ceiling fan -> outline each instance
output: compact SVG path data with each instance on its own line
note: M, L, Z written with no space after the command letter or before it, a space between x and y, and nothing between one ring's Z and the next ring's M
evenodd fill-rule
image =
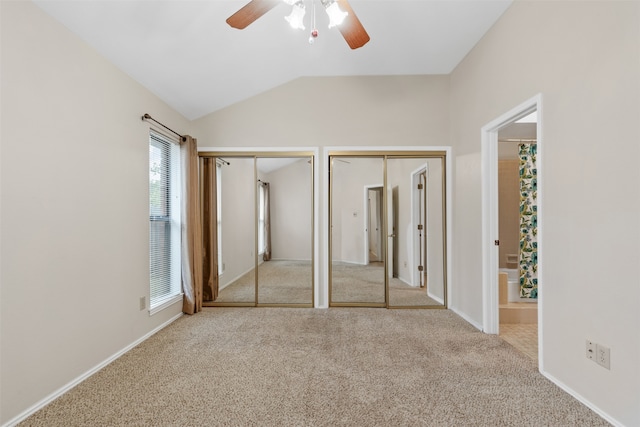
M352 50L363 46L370 40L369 36L348 2L348 0L320 0L320 2L330 16L331 21L329 27L336 26ZM243 29L272 9L283 2L293 6L292 14L286 18L294 28L304 29L302 22L305 6L303 0L252 0L228 18L226 21L232 28ZM317 30L313 28L311 34L310 43L317 35Z

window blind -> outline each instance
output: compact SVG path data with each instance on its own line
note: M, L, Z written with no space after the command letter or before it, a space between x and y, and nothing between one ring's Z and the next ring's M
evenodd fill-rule
M180 199L179 146L161 135L151 132L149 143L149 217L150 221L149 236L150 270L150 310L181 294L180 263Z

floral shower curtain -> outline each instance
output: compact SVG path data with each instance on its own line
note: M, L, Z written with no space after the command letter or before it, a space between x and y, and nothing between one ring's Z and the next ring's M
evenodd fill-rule
M538 294L537 261L537 172L536 163L537 147L535 143L524 143L519 145L519 156L520 162L519 166L520 184L520 242L519 259L520 296L524 298L537 298Z

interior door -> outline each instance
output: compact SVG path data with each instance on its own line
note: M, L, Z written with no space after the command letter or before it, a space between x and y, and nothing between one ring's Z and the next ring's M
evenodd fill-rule
M418 226L416 230L418 234L419 246L418 268L419 285L422 289L427 286L428 271L427 240L427 185L426 170L419 173L419 183L417 187L419 217L418 218Z

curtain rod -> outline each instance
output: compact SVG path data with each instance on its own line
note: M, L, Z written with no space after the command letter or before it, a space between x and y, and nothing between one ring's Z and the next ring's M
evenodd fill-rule
M533 143L537 142L537 139L527 139L510 138L506 139L499 139L498 142L529 142Z
M149 114L145 113L142 117L143 122L145 120L149 120L153 121L166 129L176 135L180 138L182 142L186 141L186 137L173 130L162 123L151 117Z

